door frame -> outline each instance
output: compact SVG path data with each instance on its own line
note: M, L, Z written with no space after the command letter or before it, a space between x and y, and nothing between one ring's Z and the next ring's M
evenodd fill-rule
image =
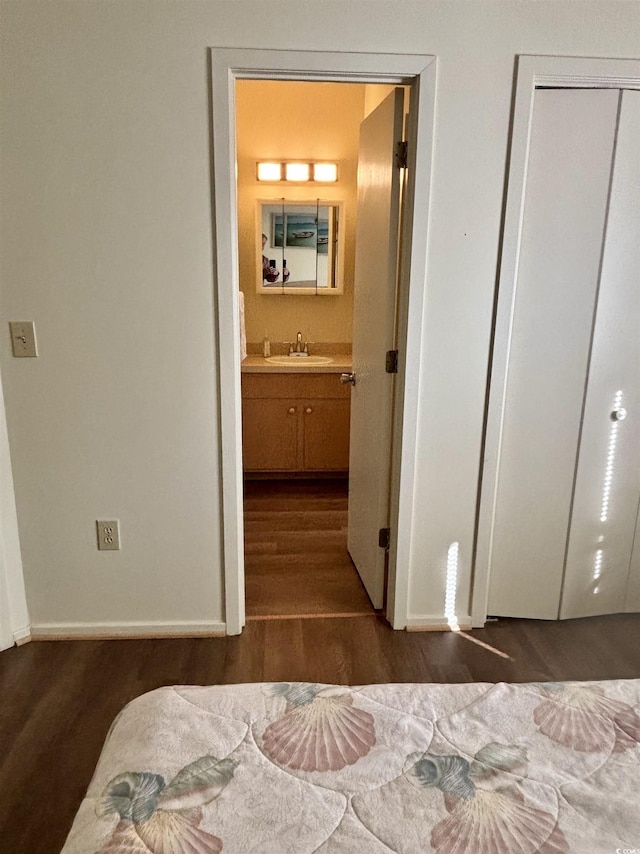
M31 635L30 619L27 604L19 535L15 496L2 385L0 377L0 651L29 640Z
M389 571L386 617L397 630L407 625L409 574L414 513L414 492L417 439L419 372L424 349L422 338L425 291L436 85L436 57L427 55L380 54L222 48L210 48L210 103L212 154L212 190L215 308L217 316L215 349L217 353L220 416L219 423L222 529L222 554L226 631L229 636L239 634L245 624L240 344L237 318L239 286L234 87L236 79L259 79L391 84L412 86L408 133L408 168L399 279L398 370L393 421Z
M517 59L517 75L508 171L508 184L504 219L495 322L489 378L488 399L485 425L473 571L471 616L473 627L483 627L487 617L488 598L499 475L499 471L518 272L535 89L542 87L567 88L613 88L640 89L640 60L537 56L522 55Z

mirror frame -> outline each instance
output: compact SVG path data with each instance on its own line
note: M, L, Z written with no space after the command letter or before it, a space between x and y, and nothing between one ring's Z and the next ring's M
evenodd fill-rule
M345 239L345 202L341 200L319 198L297 199L288 199L280 197L266 199L262 198L256 201L256 225L255 234L256 256L256 293L264 295L303 295L307 296L326 295L342 295L344 291ZM300 287L280 282L268 287L264 286L262 275L262 258L261 239L263 232L263 215L262 210L264 205L279 205L295 207L307 207L317 204L321 206L337 208L338 212L337 255L335 262L335 285L331 287Z

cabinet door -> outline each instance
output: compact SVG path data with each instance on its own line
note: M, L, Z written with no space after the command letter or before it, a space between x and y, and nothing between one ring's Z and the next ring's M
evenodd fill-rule
M350 400L314 399L303 404L302 415L304 422L304 469L310 471L347 471L349 467L349 434Z
M266 399L244 399L242 417L243 431L243 467L245 471L292 471L298 469L298 431L300 404L296 401L281 399Z

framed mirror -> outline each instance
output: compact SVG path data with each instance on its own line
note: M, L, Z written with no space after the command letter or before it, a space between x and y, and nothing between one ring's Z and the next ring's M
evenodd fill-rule
M313 200L293 201L284 199L258 200L256 245L257 249L258 292L264 294L292 294L311 295L343 293L344 259L344 206L342 201Z

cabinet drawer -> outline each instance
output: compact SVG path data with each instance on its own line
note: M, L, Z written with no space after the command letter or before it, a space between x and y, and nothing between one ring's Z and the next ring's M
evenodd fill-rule
M290 374L280 373L268 374L242 374L242 395L244 399L259 398L302 398L349 399L351 386L340 384L340 374L336 373L324 374Z

